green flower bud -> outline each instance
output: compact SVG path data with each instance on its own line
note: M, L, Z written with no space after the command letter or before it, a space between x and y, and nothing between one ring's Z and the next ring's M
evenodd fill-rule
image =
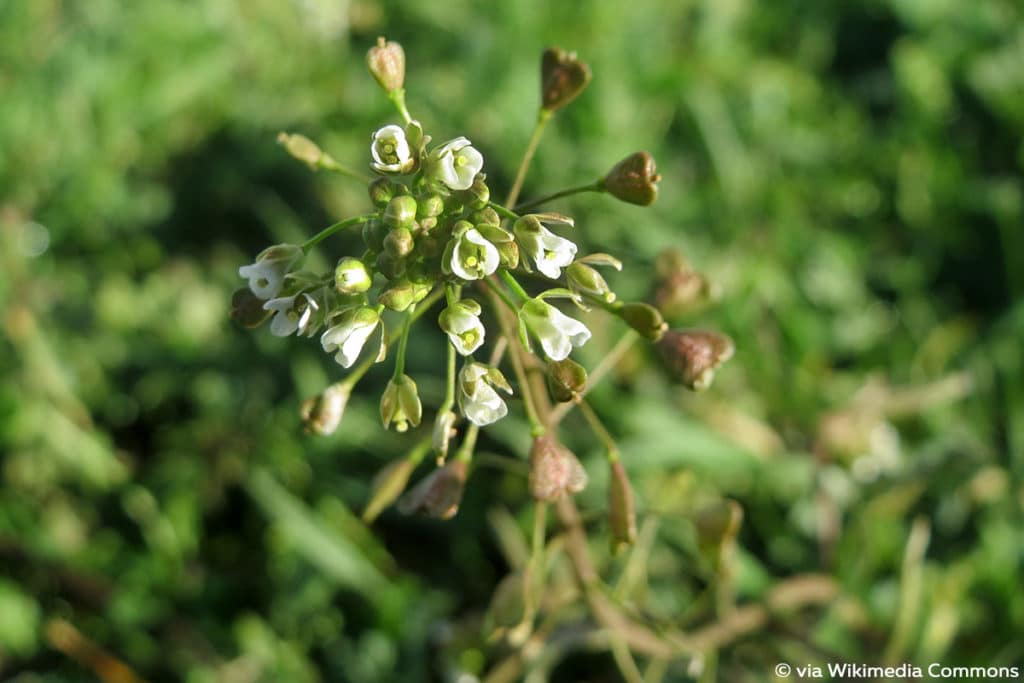
M632 544L636 537L636 516L633 492L627 475L621 461L617 460L610 463L608 498L608 510L612 552L617 553L626 545Z
M657 199L658 189L657 184L661 179L657 173L654 159L646 152L636 152L617 163L599 183L602 189L622 201L638 205L645 206L652 204Z
M417 291L415 286L407 279L403 278L395 281L391 286L380 294L378 298L379 303L392 310L401 312L407 310L414 302Z
M281 131L277 138L278 143L284 146L285 150L294 158L307 164L311 168L315 169L324 154L315 142L300 134L289 134Z
M401 258L410 254L415 246L415 241L409 228L394 228L388 233L383 241L383 246L386 253L396 258Z
M265 322L273 313L273 311L264 309L264 300L256 296L249 288L245 287L235 291L232 296L230 318L240 325L250 329L255 329Z
M389 279L394 280L401 277L404 273L406 269L406 258L394 256L385 251L377 256L375 263L375 269Z
M490 199L490 190L481 175L477 175L472 184L464 194L466 203L471 209L478 210L482 210L487 207Z
M366 266L361 260L351 257L344 257L338 262L335 272L335 286L338 292L345 294L353 294L366 292L372 286L372 276Z
M587 380L587 373L585 367L569 358L558 361L548 361L547 366L547 373L546 378L549 391L553 399L558 402L565 402L574 401L585 388Z
M732 356L735 348L732 340L723 334L706 330L690 329L692 330L673 330L666 333L658 344L658 350L673 379L679 381L692 390L703 390L710 386L717 368Z
M481 210L473 212L470 217L471 222L478 226L483 225L499 226L501 222L500 217L492 207L488 206Z
M392 198L385 209L383 215L383 221L390 228L400 228L411 229L415 220L417 208L417 202L412 196L406 195L400 195Z
M376 219L372 219L363 224L362 231L362 238L367 249L375 253L383 250L383 242L389 231L388 227L381 221Z
M385 208L395 195L395 188L391 181L386 177L379 177L370 182L368 189L370 198L373 204L379 208Z
M543 51L541 69L541 82L542 110L554 111L568 104L580 94L590 82L592 75L589 66L579 60L574 52L568 53L558 47L551 47Z
M399 510L405 514L418 513L441 519L451 519L458 511L468 474L468 463L461 459L452 459L444 466L437 469L416 485L399 503Z
M530 453L529 487L535 499L543 501L553 501L568 493L577 493L585 488L587 483L587 474L574 454L549 435L542 435L535 438Z
M409 458L402 458L387 465L376 475L371 485L371 496L361 516L366 525L371 523L403 493L410 477L416 466L417 462Z
M667 324L658 310L648 304L637 302L633 302L625 304L616 310L618 316L637 332L646 338L657 342L667 330Z
M383 37L379 37L376 45L367 52L367 65L370 72L383 89L389 93L402 88L404 84L405 70L405 56L403 48L399 43L386 41Z
M406 432L410 424L414 427L419 426L422 415L422 407L415 382L408 376L403 374L397 379L390 380L382 396L380 404L380 412L382 421L385 429L393 425L397 432Z
M577 261L568 266L566 274L567 283L570 290L581 295L609 303L615 302L616 296L603 277L595 269L584 263Z
M306 399L300 407L300 413L306 432L318 435L332 435L339 425L351 393L351 386L341 383L328 386L320 395Z
M420 198L417 207L417 217L424 218L437 217L443 212L445 207L443 199L438 194L431 194Z
M504 269L512 270L518 267L519 263L519 249L517 243L513 242L498 243L496 246L499 256L499 263Z

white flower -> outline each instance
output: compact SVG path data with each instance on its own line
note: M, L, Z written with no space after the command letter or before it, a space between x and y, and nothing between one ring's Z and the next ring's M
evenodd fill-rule
M321 343L324 350L329 353L337 350L336 361L344 367L349 368L354 364L367 340L380 323L380 317L375 309L367 307L360 307L347 310L340 317L339 323L327 329L321 337Z
M397 125L391 124L376 131L372 136L371 153L373 160L371 165L374 170L381 173L407 173L415 166L415 160L402 128Z
M469 421L478 426L484 426L494 423L507 415L508 410L505 403L495 390L495 386L511 395L512 390L507 381L499 370L477 362L470 362L463 366L458 379L458 401L460 409Z
M441 328L449 337L451 343L460 354L467 356L471 354L484 343L485 329L479 318L481 307L477 302L467 299L463 299L446 308L440 313L438 321Z
M472 147L470 141L464 137L460 137L446 143L431 153L434 175L452 190L465 190L470 188L477 174L483 169L483 158L479 151Z
M303 255L303 251L301 247L289 244L280 244L268 248L259 254L254 263L239 268L240 277L247 278L249 287L255 296L265 300L275 298L280 291L283 285L285 275L300 261Z
M544 226L537 215L530 215L517 220L513 229L517 240L524 251L535 263L539 271L550 279L560 278L561 269L571 264L575 257L578 248L574 243L553 233ZM561 223L572 225L571 221L560 220Z
M314 317L320 306L308 292L287 297L276 298L268 301L263 306L264 310L270 310L276 312L271 324L271 333L276 336L283 337L288 336L297 331L300 335L305 334L312 329L315 323Z
M480 233L476 228L468 230L456 239L449 264L451 271L464 280L476 280L493 274L497 269L500 263L500 256L497 248Z
M591 335L589 329L581 322L564 314L552 305L538 299L531 299L523 304L519 317L529 331L540 343L544 352L551 360L560 361L568 357L573 347L580 347L588 341Z

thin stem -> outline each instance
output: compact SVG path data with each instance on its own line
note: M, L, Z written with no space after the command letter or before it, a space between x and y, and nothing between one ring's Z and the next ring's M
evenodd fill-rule
M519 308L515 301L498 285L489 278L485 278L480 281L485 285L489 292L500 298L512 312L517 312Z
M376 218L376 215L365 215L350 218L340 221L324 229L301 245L304 252L308 253L310 249L321 242L328 237L343 229L364 223Z
M456 364L456 350L453 344L449 342L447 352L446 375L446 390L445 397L439 412L442 413L451 409L454 404L455 398Z
M404 321L399 342L393 376L396 380L404 374L405 357L410 330L416 306L413 304L406 315Z
M406 105L405 98L405 92L403 88L398 88L389 92L388 96L395 106L399 113L402 117L405 124L409 124L412 120Z
M366 175L342 165L329 155L325 154L317 161L317 167L326 170L340 174L365 183L372 182L370 176Z
M495 202L488 202L489 207L495 210L495 212L504 217L514 220L520 219L520 215L502 205Z
M410 324L415 322L417 320L433 306L444 294L444 288L437 288L415 306L415 311L411 311L411 320Z
M620 452L614 438L603 424L598 415L586 401L581 399L578 404L581 413L594 433L606 448L608 460L613 463L619 460Z
M505 202L505 206L513 206L517 200L520 193L531 162L552 112L543 108L538 111L538 117L526 149L517 172L513 185Z
M580 400L586 396L617 364L639 338L639 334L631 329L625 332L621 338L589 375L587 383L579 395ZM563 403L554 408L548 415L548 424L550 428L556 427L566 415L575 407L575 403Z
M514 210L520 214L527 210L560 198L586 192L604 192L600 182L599 181L569 188L568 188L516 206Z
M471 460L479 432L480 428L475 424L470 424L466 431L465 436L461 445L455 456L456 460L467 463Z
M520 297L521 301L527 301L531 298L522 286L518 282L510 272L506 270L501 270L500 276L504 282L508 285L510 289Z

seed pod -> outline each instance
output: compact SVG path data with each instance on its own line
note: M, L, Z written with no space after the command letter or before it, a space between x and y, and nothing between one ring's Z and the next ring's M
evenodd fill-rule
M548 361L547 366L547 385L553 399L558 402L567 402L575 400L585 387L587 380L587 371L583 366L569 358L558 361Z
M714 331L694 329L688 330L672 330L666 333L658 344L660 355L673 378L693 390L703 390L710 386L716 369L733 355L735 347L733 342L729 337Z
M632 488L627 475L621 461L615 460L610 466L608 509L612 551L616 553L620 551L622 547L634 543L636 536L636 515Z
M399 43L386 41L384 37L379 37L376 45L367 52L367 65L370 72L384 90L390 92L403 88L405 73L405 56L403 48Z
M236 290L232 295L231 306L229 317L243 327L254 329L258 327L272 315L273 311L264 309L264 300L256 296L249 287Z
M560 48L550 47L543 52L541 67L541 89L542 109L551 112L565 106L578 96L590 82L592 75L589 66L579 60L574 52L566 52Z
M539 501L554 501L566 493L577 493L586 487L587 479L586 471L573 453L549 435L542 435L535 438L530 453L530 461L529 484L532 495Z
M334 433L339 425L351 393L351 387L344 384L334 384L329 386L319 395L305 399L300 408L300 414L307 432L318 435L329 435Z
M376 476L371 486L371 497L364 510L362 516L363 521L368 524L372 523L385 509L395 502L404 491L411 475L416 466L415 462L407 457L388 463Z
M312 168L316 168L323 155L322 151L317 144L308 138L300 134L289 134L281 131L277 138L278 143L284 146L285 149L292 157L305 163Z
M601 188L615 197L625 202L643 206L648 206L656 200L658 193L657 183L662 179L656 172L656 165L652 156L646 152L636 152L617 163L600 182Z
M468 463L460 459L453 459L434 471L421 481L399 501L399 510L404 514L417 513L440 519L451 519L458 511L468 474Z
M620 318L642 336L653 341L658 341L667 329L667 324L658 310L648 304L637 302L631 302L623 305L616 311Z

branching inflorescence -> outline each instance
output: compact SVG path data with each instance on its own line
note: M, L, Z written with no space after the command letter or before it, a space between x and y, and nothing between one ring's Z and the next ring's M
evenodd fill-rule
M441 301L436 323L447 336L446 394L434 415L431 436L420 439L407 456L383 471L364 516L370 520L401 495L415 466L431 450L441 466L404 496L401 507L447 519L457 511L479 429L506 417L508 397L521 394L534 439L529 486L537 501L551 501L583 489L588 476L577 459L556 437L559 409L550 410L551 400L571 406L577 404L607 447L612 476L609 496L611 528L615 543L630 543L636 533L632 493L613 440L584 401L588 372L569 355L592 337L587 325L552 303L563 299L582 310L598 308L622 319L637 335L658 343L669 368L693 388L706 387L714 370L732 354L732 342L720 334L697 330L668 332L660 310L644 302L621 302L597 268L621 270L621 261L605 253L582 255L571 237L575 220L563 214L531 211L549 201L578 192L603 192L641 207L655 202L659 179L652 156L640 151L619 162L600 180L515 206L529 163L547 119L587 87L590 69L573 55L557 49L546 50L542 62L541 104L535 132L505 205L492 201L483 155L466 136L435 144L406 108L404 86L405 57L400 45L382 40L368 54L369 69L396 106L402 122L384 125L371 136L368 192L374 210L333 224L301 244L281 244L269 247L238 272L249 284L235 293L232 315L250 328L269 320L272 335L319 336L320 344L350 374L301 406L307 430L326 435L336 430L354 386L374 363L393 359L393 374L379 402L383 426L402 432L420 426L424 411L415 380L406 373L405 356L414 321ZM342 230L360 230L365 252L340 258L332 273L315 273L301 269L308 252ZM316 169L326 169L361 179L363 173L347 169L302 135L281 133L279 140L290 154ZM532 295L520 281L525 273L549 285ZM515 387L498 367L507 352L517 381ZM544 381L538 384L527 377L527 367L543 370ZM465 420L460 446L451 461L446 458ZM497 327L484 324L484 304L491 307ZM384 311L397 313L397 324L385 327Z

